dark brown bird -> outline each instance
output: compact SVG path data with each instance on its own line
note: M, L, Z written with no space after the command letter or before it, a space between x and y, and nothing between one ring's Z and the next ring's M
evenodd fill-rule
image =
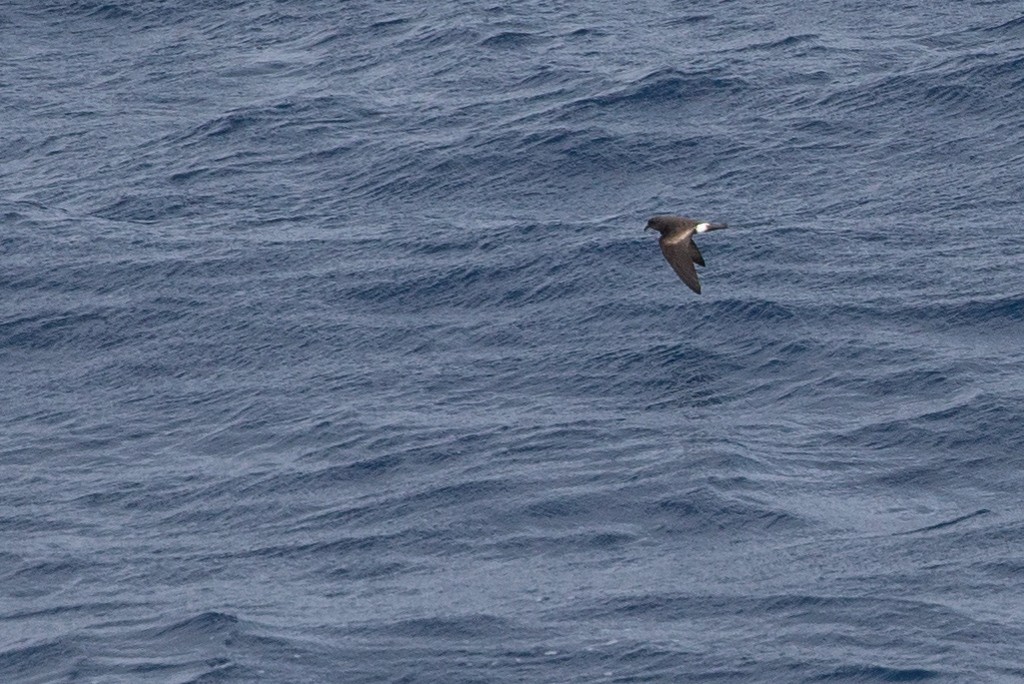
M694 264L706 265L697 246L692 239L693 234L726 228L727 224L703 222L673 215L659 215L651 218L648 222L645 229L657 230L660 234L659 244L664 255L681 280L695 292L700 294L701 287Z

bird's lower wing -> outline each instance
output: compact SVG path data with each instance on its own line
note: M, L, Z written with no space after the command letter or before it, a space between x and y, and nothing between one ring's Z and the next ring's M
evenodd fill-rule
M661 248L665 257L682 281L698 294L702 291L690 251L691 240L687 239L672 243L662 243Z

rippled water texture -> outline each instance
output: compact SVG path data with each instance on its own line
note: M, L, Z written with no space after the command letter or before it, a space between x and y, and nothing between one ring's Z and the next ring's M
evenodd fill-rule
M1019 1L912 2L391 3L13 2L0 10L0 682L272 682L1011 681L1024 678L1024 477L1024 346L1024 18ZM703 294L697 297L674 276L643 224L659 211L730 223L730 229L700 236Z

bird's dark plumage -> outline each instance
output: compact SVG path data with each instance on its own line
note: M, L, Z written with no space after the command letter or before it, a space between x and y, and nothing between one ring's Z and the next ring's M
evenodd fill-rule
M659 245L666 259L683 282L700 295L701 287L694 264L706 265L697 245L691 240L694 233L725 228L727 224L703 222L672 215L660 215L651 218L648 222L646 228L656 230L660 233Z

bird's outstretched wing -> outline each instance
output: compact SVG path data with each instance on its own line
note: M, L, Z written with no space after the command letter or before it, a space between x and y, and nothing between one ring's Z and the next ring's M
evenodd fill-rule
M701 287L691 254L692 243L689 235L679 238L658 241L665 257L682 281L700 295ZM703 264L703 259L699 262Z

